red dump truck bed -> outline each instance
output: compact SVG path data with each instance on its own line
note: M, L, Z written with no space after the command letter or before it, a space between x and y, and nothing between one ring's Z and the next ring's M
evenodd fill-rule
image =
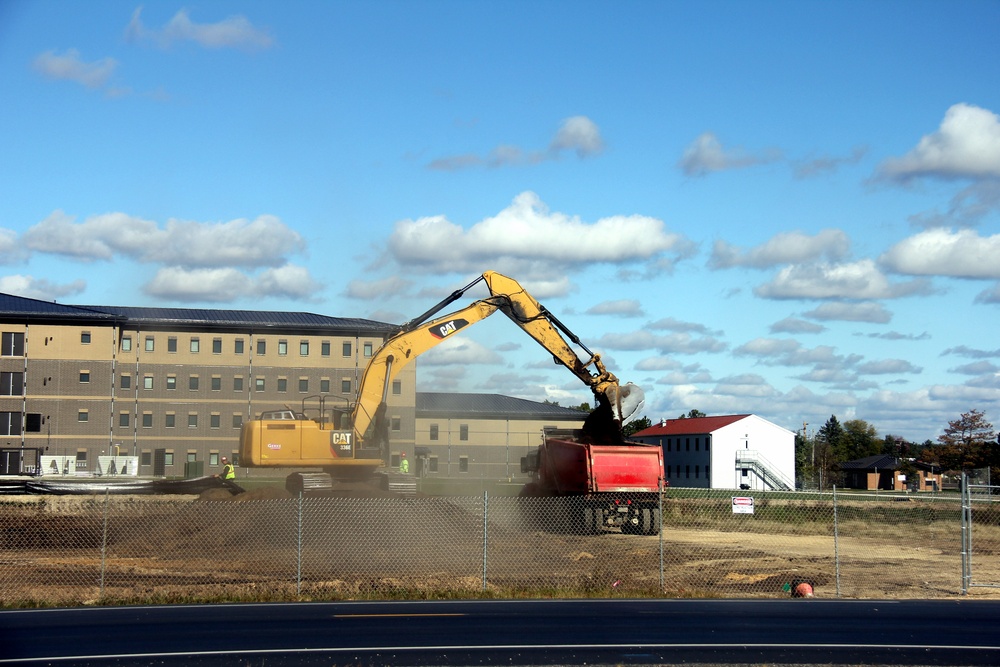
M656 446L639 443L624 445L594 445L563 438L549 438L541 449L539 465L540 483L544 488L559 495L601 493L657 493L663 474L662 448Z

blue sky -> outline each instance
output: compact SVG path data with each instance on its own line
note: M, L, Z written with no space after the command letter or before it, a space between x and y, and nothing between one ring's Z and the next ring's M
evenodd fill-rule
M756 413L789 429L817 428L830 417L865 419L883 434L934 440L950 420L974 408L1000 423L1000 30L1000 2L216 2L200 4L0 0L0 291L64 303L291 310L402 323L487 269L515 278L606 360L611 371L646 390L645 416L673 418L694 408L710 414ZM587 390L503 317L491 319L419 358L419 390L491 392L574 405L590 398Z

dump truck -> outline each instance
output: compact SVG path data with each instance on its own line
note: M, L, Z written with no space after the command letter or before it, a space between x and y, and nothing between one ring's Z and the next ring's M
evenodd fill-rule
M318 418L290 409L268 411L243 425L240 448L242 465L253 467L319 467L322 473L293 473L286 486L291 490L320 490L345 481L377 481L383 488L410 494L415 488L413 477L390 469L390 421L387 415L387 394L400 370L430 349L499 310L550 353L555 363L564 366L593 391L596 408L586 419L577 440L591 455L574 458L553 454L571 446L572 439L565 440L566 446L553 444L551 454L539 454L538 480L533 488L540 494L563 495L569 490L561 481L585 477L599 481L601 492L612 489L604 479L624 478L620 472L604 474L606 470L623 468L620 464L629 452L643 452L630 458L646 461L649 446L625 442L621 426L638 413L644 403L643 390L631 383L621 385L617 377L607 370L599 354L593 352L559 320L511 278L488 270L391 334L371 358L363 372L356 403L335 415L321 406ZM443 317L437 314L481 282L487 285L490 295ZM619 447L618 458L603 456L598 447ZM663 476L662 456L652 482L653 491ZM644 525L641 509L636 524L629 513L629 525ZM570 343L585 351L585 359L579 356ZM579 468L585 458L589 467ZM635 462L623 466L635 469Z

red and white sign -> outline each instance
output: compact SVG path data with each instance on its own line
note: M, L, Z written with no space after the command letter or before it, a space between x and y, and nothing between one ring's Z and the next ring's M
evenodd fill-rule
M754 501L753 497L732 497L732 509L733 513L750 514L754 514Z

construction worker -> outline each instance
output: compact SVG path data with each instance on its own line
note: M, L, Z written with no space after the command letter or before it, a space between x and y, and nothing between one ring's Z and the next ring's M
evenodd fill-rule
M409 474L409 466L408 462L405 452L401 453L401 458L399 468L400 472L405 474Z
M235 479L235 469L233 465L229 462L227 457L222 457L223 470L220 477L225 480L231 480Z

